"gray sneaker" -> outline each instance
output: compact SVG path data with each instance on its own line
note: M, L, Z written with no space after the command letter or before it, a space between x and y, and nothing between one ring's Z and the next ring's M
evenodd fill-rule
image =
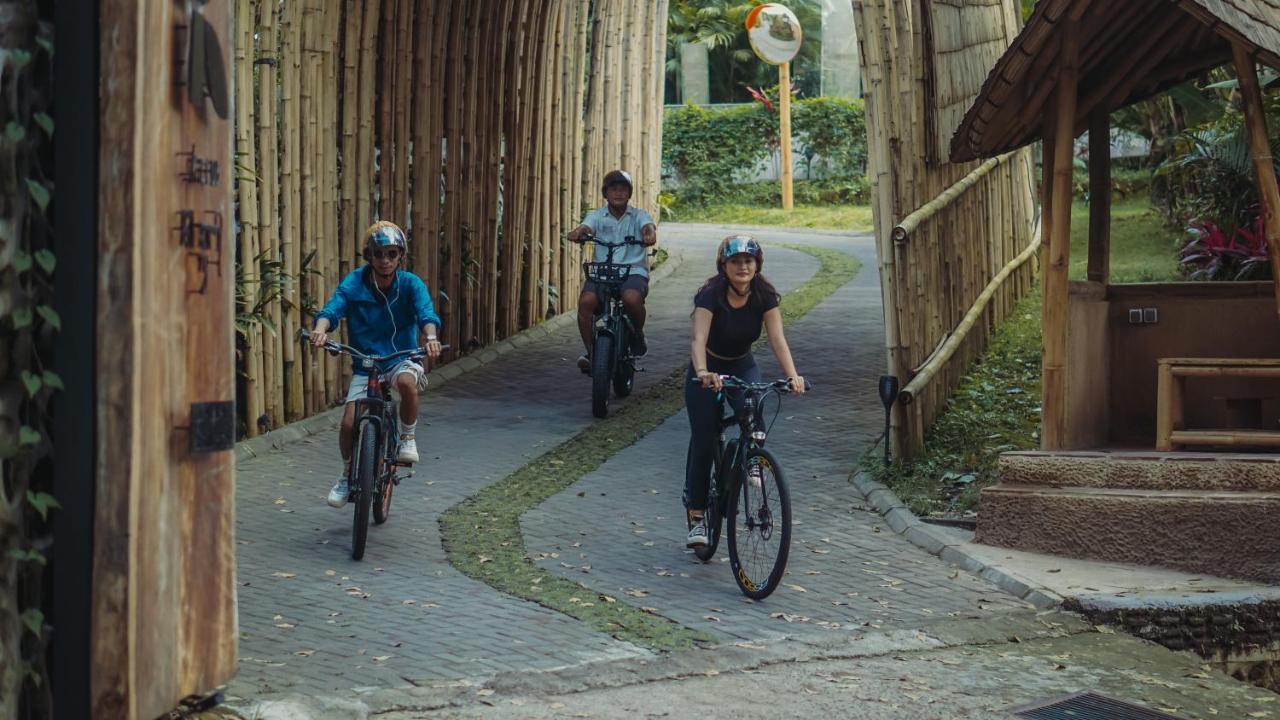
M328 495L327 501L329 505L335 508L341 508L347 503L349 495L349 486L347 477L343 475L335 484Z
M704 515L704 517L693 520L688 533L686 546L690 548L705 546L709 543L707 525Z

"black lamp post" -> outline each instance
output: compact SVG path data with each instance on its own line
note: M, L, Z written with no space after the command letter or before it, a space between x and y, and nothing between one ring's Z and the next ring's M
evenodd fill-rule
M891 461L891 447L890 434L891 410L899 392L899 381L896 376L884 375L879 378L879 395L885 410L884 453L884 462L887 467Z

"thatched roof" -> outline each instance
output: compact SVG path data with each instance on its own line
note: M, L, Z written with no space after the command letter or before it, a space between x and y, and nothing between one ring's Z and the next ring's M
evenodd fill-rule
M1134 103L1231 60L1230 40L1241 41L1257 53L1258 61L1280 69L1280 0L1040 0L1024 28L990 73L951 141L951 161L956 162L994 156L1041 138L1044 119L1051 103L1059 49L1068 17L1078 18L1079 56L1079 91L1075 133L1086 130L1088 117L1097 109L1113 110Z

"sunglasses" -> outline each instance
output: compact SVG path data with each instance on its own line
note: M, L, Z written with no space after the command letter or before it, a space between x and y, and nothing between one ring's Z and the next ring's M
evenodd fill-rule
M396 260L400 258L402 254L399 250L393 249L386 250L371 250L371 257L376 260L383 260L385 259Z

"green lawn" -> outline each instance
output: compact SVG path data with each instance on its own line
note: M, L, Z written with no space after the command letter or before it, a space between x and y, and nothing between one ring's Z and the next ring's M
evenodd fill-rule
M779 208L726 204L703 207L679 207L667 219L675 222L771 226L782 226L863 232L872 230L872 211L869 205L841 205L797 206L788 212Z
M1038 289L1019 303L1009 320L997 330L984 355L973 365L926 436L924 454L913 461L883 468L882 450L869 452L862 462L863 469L889 486L912 511L921 515L957 515L975 509L979 490L995 482L998 455L1006 450L1038 448L1040 415L1041 301ZM1176 255L1177 232L1164 226L1145 198L1116 203L1113 208L1110 258L1112 282L1146 282L1179 279ZM1087 262L1088 207L1078 201L1073 208L1071 279L1084 279Z
M1147 198L1141 197L1114 203L1112 209L1110 252L1110 282L1116 283L1151 282L1174 280L1180 278L1177 257L1177 248L1181 233L1165 226ZM1070 279L1083 281L1087 276L1089 207L1077 199L1073 206L1072 217Z

